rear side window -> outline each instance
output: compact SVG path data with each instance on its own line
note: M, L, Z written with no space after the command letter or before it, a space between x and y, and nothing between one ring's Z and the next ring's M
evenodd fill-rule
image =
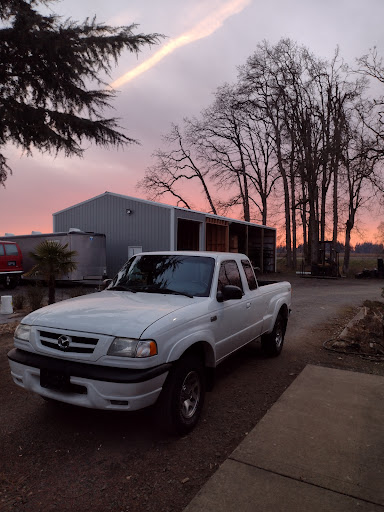
M226 285L233 285L237 286L243 290L242 282L239 271L236 261L233 260L223 261L220 268L218 283L218 291L222 291L223 287Z
M252 267L249 262L250 261L244 260L242 260L242 265L247 279L248 285L250 290L253 290L257 288L257 284L254 272Z
M6 244L5 247L5 251L6 255L11 256L18 256L18 250L16 245L12 244Z
M4 248L2 244L0 244L0 256L4 256Z

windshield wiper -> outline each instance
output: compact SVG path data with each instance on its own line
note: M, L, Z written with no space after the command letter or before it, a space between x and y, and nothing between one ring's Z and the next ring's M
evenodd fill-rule
M186 292L178 291L167 288L162 288L155 285L149 285L139 290L145 293L171 294L186 296L190 298L191 298L195 297L193 295Z
M186 292L183 292L170 289L166 288L160 288L158 291L161 293L167 294L171 294L187 296L187 297L191 298L195 297L193 295Z
M128 286L119 284L119 285L114 286L108 289L110 290L127 291L129 291L133 293L137 293L137 290L134 289Z

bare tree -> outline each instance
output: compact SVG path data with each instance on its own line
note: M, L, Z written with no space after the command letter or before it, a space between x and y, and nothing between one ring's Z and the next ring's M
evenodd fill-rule
M273 131L276 158L283 186L285 208L287 264L295 266L296 228L296 213L299 208L303 231L304 250L312 264L317 262L319 251L319 241L326 238L326 221L330 203L329 194L330 187L333 182L333 238L336 243L339 220L338 215L338 192L340 160L345 142L345 134L348 130L349 114L365 87L364 80L350 80L348 69L339 58L338 49L331 63L318 59L304 47L300 47L289 39L284 39L274 46L264 42L241 69L240 74L243 90L248 93L249 101L263 112Z
M144 178L137 184L141 189L146 190L149 197L155 200L161 196L172 195L180 205L190 208L190 203L186 196L185 182L191 180L199 181L212 213L223 213L236 206L241 206L244 220L251 221L253 207L258 211L263 223L267 223L267 200L278 177L272 137L269 131L269 125L254 108L240 100L239 93L235 87L226 85L217 90L213 104L202 112L200 118L184 119L183 134L178 126L173 125L171 133L163 138L169 149L155 151L156 163L148 169ZM210 190L214 185L216 190L230 191L230 197L214 201Z
M374 136L376 140L374 152L376 156L383 157L384 155L384 95L382 95L378 98L370 100L370 107L375 115L375 121L370 120L367 126ZM357 72L371 79L377 80L384 85L384 59L379 55L376 46L368 53L357 60L358 67Z
M215 214L217 213L213 199L209 191L206 179L208 172L207 170L200 170L200 165L195 158L193 144L188 136L183 136L177 125L172 125L171 132L163 138L164 142L171 148L167 151L163 150L158 150L153 154L156 159L156 163L147 170L144 179L138 182L137 187L145 190L151 199L155 199L168 194L174 197L177 201L177 205L182 205L189 209L191 208L185 194L179 190L188 181L198 181L208 202L211 212ZM188 125L188 119L184 122Z
M262 118L261 113L257 110L251 109L247 106L243 123L243 147L246 157L246 171L249 179L260 201L256 200L251 192L250 195L250 200L259 211L261 216L262 224L266 226L268 217L268 200L279 178L277 170L277 163L275 155L275 148L270 123L266 120Z
M232 205L241 204L244 220L250 221L250 211L249 178L246 171L246 157L243 145L242 120L242 114L239 108L235 90L230 85L225 85L216 91L215 100L211 106L203 111L199 119L195 118L189 122L188 133L199 153L200 160L204 162L210 173L212 179L219 189L232 189L235 195L227 202Z
M178 203L190 208L190 203L185 194L185 182L198 180L211 212L225 212L236 206L241 207L244 220L250 221L257 214L265 225L268 221L271 195L273 191L281 191L285 222L285 241L288 266L296 268L296 248L301 226L306 263L317 264L319 255L319 243L330 235L336 244L340 225L346 221L346 252L350 247L350 235L355 226L356 212L368 201L367 186L372 186L373 191L383 191L379 162L384 155L384 132L381 116L384 99L362 101L367 90L367 75L384 83L384 67L376 52L360 60L360 72L365 76L356 78L342 60L337 49L331 62L324 61L289 39L283 39L275 46L263 41L240 69L238 81L235 85L225 85L217 89L213 103L196 118L184 120L183 133L175 125L166 140L170 149L155 152L156 163L147 172L140 186L154 197L171 194ZM219 200L213 200L212 188L225 192ZM348 267L348 253L345 262Z
M348 146L343 156L343 163L344 169L342 178L346 185L346 189L348 212L345 231L345 247L343 267L343 272L347 273L349 269L350 255L350 245L351 233L355 225L357 211L365 205L369 203L375 193L382 188L382 176L377 172L380 161L376 158L372 158L376 153L376 139L359 115L355 123L349 132Z
M264 120L261 112L243 98L237 86L231 86L227 84L217 90L214 103L208 108L203 111L200 119L194 119L189 126L189 133L199 151L199 156L209 170L211 178L218 189L231 190L232 194L230 198L221 202L221 206L227 209L236 205L241 205L244 220L250 221L253 216L252 207L258 211L264 225L267 221L267 200L271 193L278 176L276 172L276 161L274 157L274 146L270 131L270 125Z
M270 131L274 144L274 149L278 170L282 180L284 196L286 237L287 265L292 266L291 222L290 211L289 177L286 166L286 127L284 121L284 86L282 77L280 72L282 51L281 46L271 47L268 42L258 45L256 52L247 60L246 65L240 68L240 80L242 93L248 97L249 104L260 111L264 119L268 120Z

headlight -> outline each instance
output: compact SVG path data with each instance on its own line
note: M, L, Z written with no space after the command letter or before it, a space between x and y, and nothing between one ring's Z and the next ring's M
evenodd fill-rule
M27 341L29 341L30 334L31 330L31 326L24 324L19 324L19 325L16 329L14 335L14 337L20 340Z
M126 338L115 338L111 344L108 351L108 355L127 357L138 358L150 357L157 354L157 346L155 341L151 340L141 340Z

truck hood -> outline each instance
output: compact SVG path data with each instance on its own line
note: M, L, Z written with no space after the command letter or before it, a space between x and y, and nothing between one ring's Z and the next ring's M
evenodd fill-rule
M32 312L24 318L22 323L37 326L86 332L115 336L121 336L139 338L143 331L159 319L180 309L193 304L194 299L182 296L144 293L134 293L122 291L104 291L84 296L59 302Z

